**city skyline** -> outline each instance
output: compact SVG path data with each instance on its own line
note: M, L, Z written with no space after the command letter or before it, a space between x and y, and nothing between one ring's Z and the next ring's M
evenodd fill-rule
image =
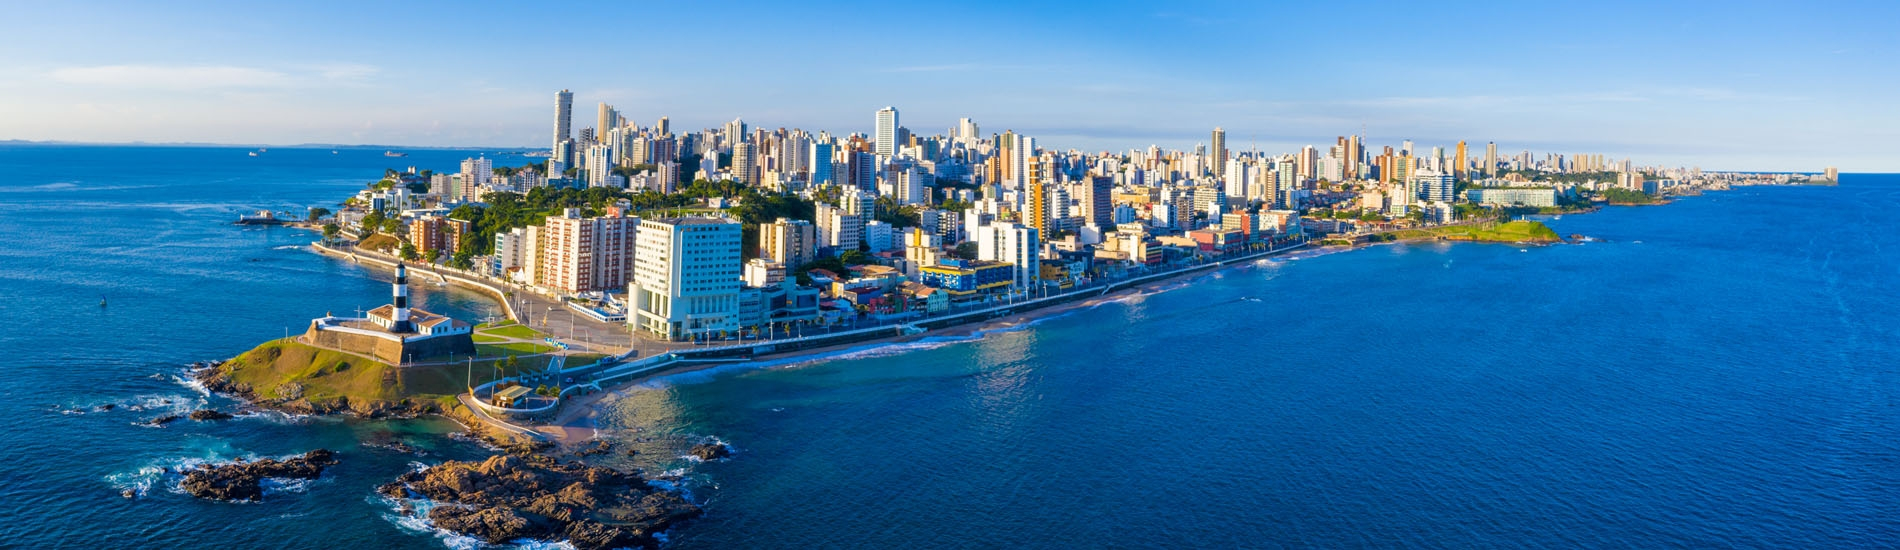
M639 37L575 30L573 15L476 4L450 9L414 6L374 8L375 17L403 25L364 25L359 11L283 7L15 6L31 24L0 40L7 49L36 53L0 64L0 140L278 144L321 143L544 148L549 141L548 90L571 89L582 107L606 102L644 126L665 115L680 129L715 127L739 116L752 125L875 135L875 110L895 105L914 134L942 134L968 116L988 134L1014 130L1055 149L1124 150L1155 145L1177 150L1208 144L1210 128L1225 128L1227 149L1285 152L1359 133L1371 144L1419 143L1423 148L1496 142L1504 155L1522 150L1596 152L1654 163L1728 170L1900 171L1884 151L1900 138L1900 116L1884 102L1897 77L1870 67L1892 66L1899 47L1877 24L1893 6L1849 3L1797 10L1752 6L1474 8L1457 6L1428 13L1393 8L1346 12L1323 7L1223 5L1192 14L1120 4L1090 9L1055 4L1011 9L1022 17L993 18L1000 5L936 13L864 5L790 9L759 5L699 12L663 6L585 6L586 19L648 21ZM864 29L884 29L906 39L888 50L852 46ZM465 37L401 32L481 24L499 30ZM171 19L213 31L155 35ZM629 52L596 64L588 53L610 47ZM549 61L558 34L572 62ZM98 40L70 42L73 34L98 35ZM85 33L62 21L87 21ZM1228 55L1196 55L1210 47Z

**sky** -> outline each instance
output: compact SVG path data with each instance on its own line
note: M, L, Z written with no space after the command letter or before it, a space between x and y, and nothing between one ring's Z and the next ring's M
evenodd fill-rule
M913 133L942 134L961 117L972 117L986 134L1012 129L1056 149L1192 148L1224 126L1230 149L1285 152L1359 132L1375 147L1412 139L1420 148L1495 141L1502 152L1598 153L1644 165L1699 166L1705 169L1900 172L1900 30L1900 2L915 2L440 2L0 2L10 22L0 37L0 140L195 142L284 145L314 143L545 148L551 139L555 92L574 91L576 128L592 125L596 104L605 101L644 126L668 115L675 130L713 127L739 116L754 126L870 133L877 108L895 105Z

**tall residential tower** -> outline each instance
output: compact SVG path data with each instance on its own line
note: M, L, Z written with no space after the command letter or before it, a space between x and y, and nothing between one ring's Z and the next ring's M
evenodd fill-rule
M554 148L558 149L561 142L571 139L572 135L571 126L573 93L565 89L557 93L557 107L554 130L553 141Z

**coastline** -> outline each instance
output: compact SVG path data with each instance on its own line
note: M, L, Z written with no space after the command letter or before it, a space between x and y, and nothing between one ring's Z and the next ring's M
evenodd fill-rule
M868 353L932 339L949 339L959 342L975 341L994 333L1012 331L1072 312L1171 290L1183 280L1210 275L1234 267L1250 266L1267 258L1305 251L1320 255L1359 249L1368 245L1347 247L1329 246L1304 246L1257 254L1170 274L1091 297L1022 310L998 317L961 323L913 334L898 335L830 344L817 347L756 355L744 361L691 363L679 364L617 382L597 392L572 398L565 403L553 419L529 427L560 447L572 447L597 438L600 431L594 422L601 410L601 405L621 398L649 383L678 375L729 367L764 368L797 364L835 356Z

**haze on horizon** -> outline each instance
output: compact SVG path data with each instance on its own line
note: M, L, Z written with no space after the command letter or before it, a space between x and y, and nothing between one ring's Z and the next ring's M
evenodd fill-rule
M1765 3L1451 3L1439 5L1212 2L1174 5L1131 2L982 3L955 7L896 3L564 4L558 9L503 3L281 5L272 3L171 4L76 2L11 4L12 24L0 47L0 139L98 142L328 143L546 148L556 90L574 90L577 128L603 100L643 126L668 115L676 129L708 128L740 116L754 126L869 133L876 108L897 106L907 127L923 135L942 133L960 117L973 117L986 134L1014 128L1061 149L1191 148L1222 125L1231 148L1282 152L1362 131L1373 146L1413 139L1421 148L1494 140L1503 152L1600 153L1645 164L1692 165L1714 170L1900 171L1900 110L1891 105L1900 82L1900 36L1889 24L1900 17L1900 3L1769 4Z

